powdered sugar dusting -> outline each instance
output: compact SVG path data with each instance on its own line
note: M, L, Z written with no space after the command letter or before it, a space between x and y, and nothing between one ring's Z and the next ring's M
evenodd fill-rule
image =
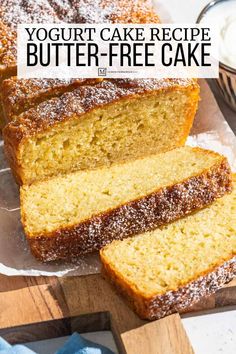
M0 32L0 39L2 44L2 52L0 58L0 63L6 65L6 67L13 65L16 65L16 31L18 23L55 23L60 22L54 10L49 4L47 0L2 0L0 10L1 25Z
M114 1L106 0L79 0L73 2L78 4L78 16L76 22L95 23L121 22L126 23L148 23L159 22L158 16L154 13L152 5L152 1L148 0L134 0L130 1L120 0L112 0Z
M50 4L55 11L59 19L64 22L69 23L75 23L76 21L76 14L78 10L78 6L77 4L73 4L71 0L48 0Z
M110 4L105 7L101 4L105 1L99 0L94 0L93 2L86 0L81 0L79 3L79 21L87 23L103 23L110 22L109 17L114 13L115 13L116 8L115 3L110 2Z
M129 1L121 0L42 0L2 0L1 5L1 14L3 22L9 26L16 28L17 23L52 23L61 21L71 23L98 23L117 22L150 23L159 21L157 16L154 11L150 0L131 0Z
M19 79L18 81L15 77L4 81L2 85L2 102L4 106L5 114L7 122L8 121L12 120L13 116L17 115L35 106L41 102L45 101L53 97L57 97L61 95L66 92L69 92L78 87L85 84L92 85L102 80L100 79Z
M7 25L12 28L16 28L18 23L51 23L58 22L57 16L55 12L48 2L47 0L36 0L38 1L32 0L1 0L1 8L0 12L2 21Z

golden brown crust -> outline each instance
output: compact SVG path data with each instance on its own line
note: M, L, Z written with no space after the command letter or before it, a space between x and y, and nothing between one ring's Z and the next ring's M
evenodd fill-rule
M167 79L157 80L153 79L139 80L117 79L115 80L105 80L92 86L82 86L71 92L66 93L59 97L41 103L36 107L29 110L21 114L14 120L8 123L6 127L3 129L4 145L5 150L9 163L17 182L20 184L29 182L24 180L24 176L20 162L20 148L29 137L50 129L60 123L72 119L82 119L85 114L100 107L112 104L120 100L130 99L136 99L145 95L157 95L165 90L167 92L175 90L188 92L192 94L191 104L189 104L186 114L186 124L183 130L183 135L180 147L185 141L191 128L197 107L199 98L199 86L195 80L187 79Z
M1 135L1 130L2 130L5 124L4 115L3 108L0 100L0 133Z
M57 97L63 94L63 93L72 91L80 86L85 85L93 85L103 80L101 79L72 79L68 80L56 79L17 79L17 77L12 77L12 78L4 80L1 87L1 99L4 111L5 121L8 122L12 120L15 116L39 104L44 101L49 99L53 97Z
M1 45L0 50L0 82L11 75L12 73L16 73L16 35L15 31L14 31L7 26L0 20L0 41Z
M119 277L106 260L101 251L102 273L107 280L113 284L118 292L124 296L129 304L138 315L143 319L152 320L156 320L176 312L184 312L188 308L198 302L204 297L206 297L214 293L236 276L236 259L235 254L230 256L227 260L222 260L211 269L207 270L199 276L176 290L171 290L163 294L161 294L148 298L143 295L137 290L132 289L125 281Z
M229 165L226 159L222 157L222 161L200 175L194 176L178 184L165 188L161 189L154 193L128 203L102 214L93 217L72 227L66 227L47 234L35 235L26 235L30 245L31 250L35 257L43 261L52 261L60 259L68 260L77 256L98 250L115 239L123 239L129 236L147 231L162 226L180 218L208 205L217 198L221 197L232 190L232 177ZM22 223L26 231L26 216L23 206L21 210L22 216Z
M160 22L159 18L155 12L153 8L151 0L133 0L129 1L125 0L97 0L93 1L89 0L73 0L74 4L78 5L78 10L75 21L79 23L105 23L109 22L114 23L158 23Z
M3 44L0 60L2 74L6 79L12 75L16 75L16 36L17 24L22 23L51 23L60 22L58 18L56 13L47 0L42 0L38 1L30 0L26 1L22 0L1 0L0 11L0 16L1 20L0 25L0 39Z

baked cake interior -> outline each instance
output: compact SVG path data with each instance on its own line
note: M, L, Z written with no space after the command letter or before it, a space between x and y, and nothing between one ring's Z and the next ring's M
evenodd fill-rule
M215 201L212 205L185 218L173 223L162 229L158 229L121 241L114 241L103 249L101 253L102 260L116 276L118 281L132 288L133 291L140 294L146 298L163 294L170 290L176 290L188 283L207 273L231 258L236 255L236 178L234 178L234 189L233 193Z
M76 115L68 120L54 126L43 132L27 138L21 146L19 158L25 181L29 183L62 173L66 173L80 169L84 170L106 165L116 162L120 162L170 150L183 145L191 127L193 107L196 103L197 90L174 90L173 92L153 93L130 99L124 99L86 113L81 119ZM166 130L163 132L163 125Z
M205 170L222 163L222 157L212 152L208 152L199 148L183 147L178 149L143 159L139 159L125 164L118 164L111 167L88 171L80 171L27 186L21 187L21 199L23 215L23 221L28 236L32 236L52 231L57 229L76 224L93 216L113 208L116 208L123 204L149 194L156 191L160 188L178 183L195 175L202 174Z

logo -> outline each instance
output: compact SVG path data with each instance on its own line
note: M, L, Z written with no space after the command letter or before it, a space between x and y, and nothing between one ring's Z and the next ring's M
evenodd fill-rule
M105 68L98 68L98 76L106 76L107 74L107 69Z

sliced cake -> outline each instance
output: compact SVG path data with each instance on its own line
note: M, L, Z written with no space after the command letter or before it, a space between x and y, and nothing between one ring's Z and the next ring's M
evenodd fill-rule
M29 184L45 178L78 170L92 169L117 162L124 162L129 160L167 151L184 145L192 124L198 104L199 94L199 87L195 80L117 80L103 81L94 85L82 86L71 92L66 93L59 97L40 103L37 107L29 109L7 124L3 131L5 150L12 170L19 184Z
M82 171L36 183L29 186L21 186L21 213L24 230L34 255L45 262L58 259L68 259L97 250L115 239L120 239L164 225L188 214L207 205L231 190L232 186L230 169L226 158L216 153L198 148L185 147L144 159L140 159L127 163L113 165L109 168L104 168L88 171Z
M175 222L162 229L158 229L121 241L114 241L100 252L103 266L103 271L106 278L114 284L118 291L124 295L130 304L140 317L151 320L158 319L175 312L180 312L197 302L203 297L212 294L236 275L236 177L234 177L234 188L233 193L215 201L212 205L200 211Z

